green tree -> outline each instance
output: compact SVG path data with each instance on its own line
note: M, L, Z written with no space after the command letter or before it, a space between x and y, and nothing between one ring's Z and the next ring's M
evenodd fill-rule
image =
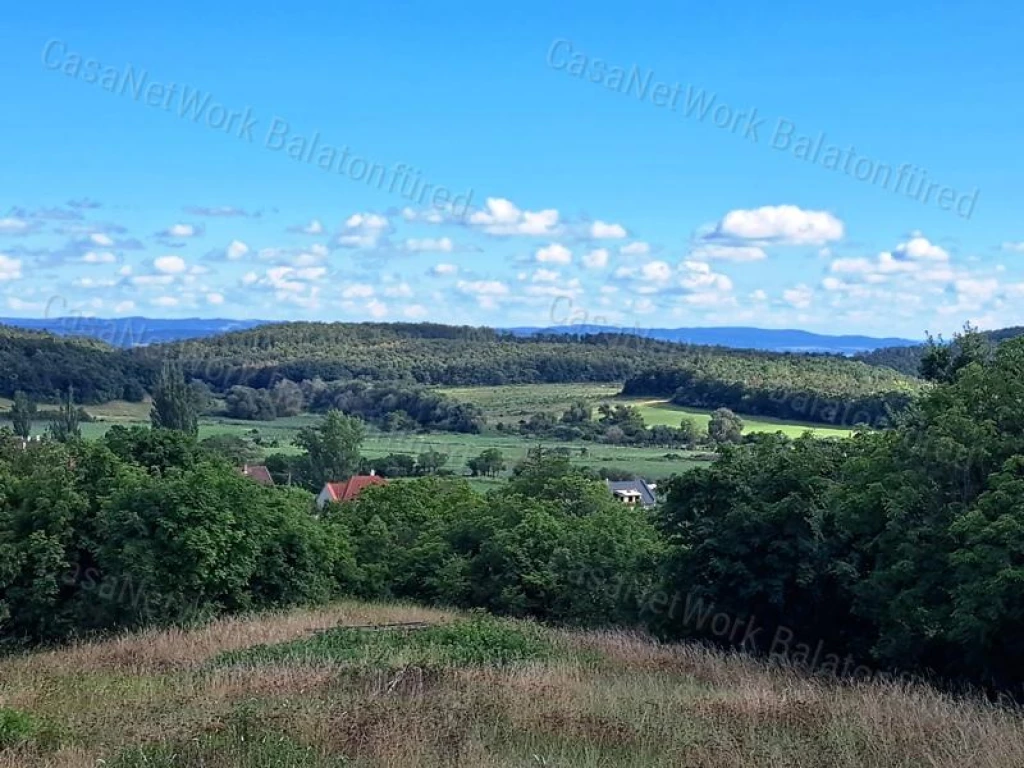
M420 453L417 458L416 465L417 472L422 475L432 475L437 473L448 463L449 455L435 450L430 450Z
M498 448L490 448L483 451L478 456L467 460L467 466L470 470L473 476L479 476L483 475L492 477L496 476L505 469L506 465L503 453Z
M69 386L65 396L61 400L56 416L51 421L48 428L49 436L57 442L66 443L81 438L80 424L82 411L74 403L74 390Z
M719 445L736 443L740 441L744 424L741 418L728 408L718 408L712 414L708 426L708 435L713 442Z
M198 434L198 417L194 391L186 382L180 366L170 363L165 363L159 380L154 388L151 412L151 422L153 427L180 431L192 435Z
M357 472L360 465L360 449L365 436L365 425L359 418L348 416L337 410L330 410L318 425L302 427L294 440L294 445L306 451L303 473L304 484L312 490L317 490L327 482L342 480Z
M11 410L11 418L13 430L15 434L23 438L28 438L31 433L32 425L36 412L36 404L30 400L24 391L18 390L15 394L13 404Z

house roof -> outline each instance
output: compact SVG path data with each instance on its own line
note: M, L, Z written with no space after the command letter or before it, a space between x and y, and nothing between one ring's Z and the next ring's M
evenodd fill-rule
M347 480L339 482L328 482L324 488L330 500L335 502L350 501L354 499L367 487L375 485L386 485L387 481L383 478L375 475L355 475Z
M642 479L635 480L617 481L606 480L610 492L614 495L639 495L641 503L645 506L653 506L657 501L653 486Z
M245 465L240 471L242 475L251 479L261 484L271 486L276 485L267 467L263 465L254 465L256 466Z

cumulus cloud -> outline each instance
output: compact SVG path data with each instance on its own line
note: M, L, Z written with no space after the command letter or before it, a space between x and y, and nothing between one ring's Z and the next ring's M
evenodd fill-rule
M237 240L232 240L225 250L225 256L228 260L233 261L241 259L250 252L249 246L244 242Z
M767 258L767 253L759 246L738 246L707 243L696 247L690 254L691 258L708 261L713 260L744 262L763 260Z
M439 238L410 238L406 239L404 246L406 250L413 252L452 252L454 249L453 241L447 237Z
M598 239L618 239L625 238L628 234L626 230L621 224L609 223L598 220L591 223L589 227L589 234L591 238Z
M288 228L288 231L297 233L313 235L321 235L325 230L323 223L318 219L314 218L304 225L296 225Z
M805 309L811 306L814 295L813 289L803 283L791 288L783 291L783 299L795 309Z
M223 294L218 292L211 292L207 293L205 298L207 303L211 305L221 305L225 303L225 298Z
M196 237L202 234L203 229L194 225L186 223L176 223L157 234L163 238L174 239L180 239Z
M337 244L346 248L371 249L375 248L382 242L384 235L390 231L390 223L386 216L373 213L357 213L352 215L345 221L343 229L337 239Z
M509 294L509 287L504 283L497 280L481 280L471 281L461 280L456 283L456 288L463 293L481 296L503 296Z
M562 245L553 243L547 246L539 248L535 253L535 259L539 262L546 262L562 264L567 264L571 262L572 258L572 254L570 250Z
M21 260L9 257L8 255L0 253L0 281L10 281L22 278L22 264Z
M458 273L458 269L457 265L448 263L439 263L432 268L433 275L442 276L454 275Z
M620 248L620 254L628 256L638 256L650 254L651 249L649 244L643 241L636 241Z
M728 212L716 226L710 238L720 238L768 243L796 245L820 245L841 239L844 235L844 225L837 217L826 211L805 210L793 205L767 206L749 210L738 209Z
M582 259L584 265L590 269L600 269L604 268L608 265L610 257L608 249L596 249L584 255Z
M501 198L487 198L486 209L473 212L469 218L469 225L489 234L496 235L533 235L537 236L550 235L557 231L559 223L559 212L555 209L547 209L535 212L521 210L509 200Z
M210 217L252 217L257 218L260 216L259 212L250 212L243 209L231 206L217 206L213 207L195 206L185 206L184 211L191 215Z
M183 273L187 270L187 264L182 257L175 255L166 255L154 259L153 266L156 271L163 274L172 275Z

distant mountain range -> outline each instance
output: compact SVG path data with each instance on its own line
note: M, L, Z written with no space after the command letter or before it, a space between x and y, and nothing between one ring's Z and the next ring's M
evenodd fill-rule
M780 352L809 352L851 355L886 347L903 347L920 345L923 341L894 337L874 337L859 335L827 335L792 329L766 329L747 327L651 328L647 329L580 324L545 328L535 327L512 328L507 330L520 335L534 335L543 333L588 335L600 333L623 333L658 340L689 344L718 346Z
M203 319L196 318L176 319L159 319L140 317L113 318L109 319L86 317L64 317L43 319L0 318L0 324L31 330L44 331L63 336L83 336L98 339L116 347L146 346L151 344L207 337L229 332L249 329L267 323L259 320Z
M810 352L852 355L887 347L903 347L919 345L922 341L895 337L883 338L858 335L827 335L792 329L765 329L750 327L658 328L637 328L594 325L571 325L548 327L522 327L502 329L517 335L526 336L541 334L574 335L589 335L601 333L618 333L671 342L779 352ZM0 324L64 335L93 337L117 347L145 346L158 343L208 337L224 333L249 329L272 322L263 320L203 319L160 319L140 317L112 318L63 317L46 319L0 318Z

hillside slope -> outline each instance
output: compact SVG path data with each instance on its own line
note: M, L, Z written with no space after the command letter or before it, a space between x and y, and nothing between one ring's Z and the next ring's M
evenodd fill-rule
M324 609L220 620L199 629L156 631L0 660L0 768L95 768L171 768L177 766L315 768L350 766L596 766L725 768L933 766L939 768L1017 768L1024 763L1024 729L1019 715L976 701L957 701L926 688L863 680L852 685L690 645L662 645L624 632L573 632L421 608L347 602ZM374 630L400 622L411 626Z

